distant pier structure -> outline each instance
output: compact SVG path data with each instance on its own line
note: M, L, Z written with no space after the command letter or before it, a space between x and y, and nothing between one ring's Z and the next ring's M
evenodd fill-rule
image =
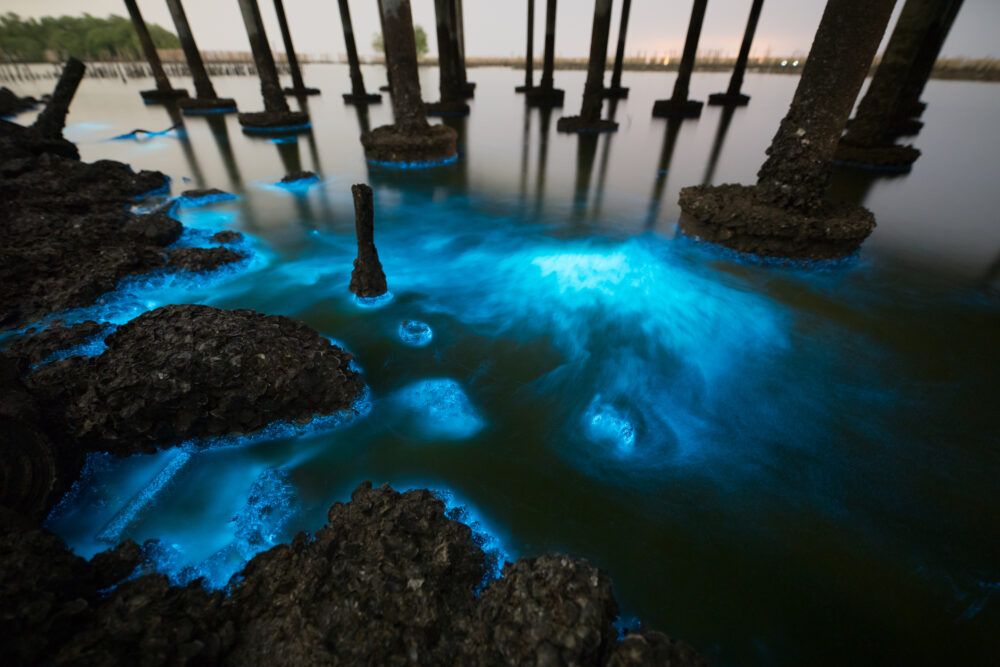
M579 133L612 132L618 130L618 122L601 118L604 88L603 82L606 65L612 10L612 0L595 0L590 55L580 115L560 118L557 124L557 131Z
M625 54L627 28L630 14L631 0L624 0L622 7L620 20L615 58L610 85L603 90L603 96L607 98L620 99L628 97L629 89L621 85L622 72Z
M744 35L728 88L725 92L711 94L708 99L709 105L730 106L746 106L750 100L749 96L741 92L742 86L752 44L762 9L764 0L753 0L750 13Z
M196 98L181 99L178 104L184 114L193 115L236 112L238 108L233 98L220 98L217 94L208 74L192 32L181 0L166 0L185 58L195 86Z
M529 106L548 107L562 107L565 95L564 90L555 88L554 83L555 31L556 22L557 4L556 0L547 0L544 52L543 57L543 70L539 85L524 92Z
M343 94L344 102L353 104L381 103L381 95L376 93L369 94L366 90L360 65L349 7L348 0L338 0L339 7L349 65L351 84L351 92Z
M534 84L533 73L534 61L534 15L535 13L534 0L527 0L526 56L525 61L525 79L524 84L515 88L515 92L526 92L532 88Z
M303 79L299 62L295 50L284 7L283 0L274 0L274 6L286 54L289 70L292 80L292 86L284 89L285 94L298 96L319 95L321 90L306 86Z
M655 101L652 113L654 117L671 118L695 118L700 116L704 102L689 99L689 87L708 0L694 0L682 57L671 98Z
M135 0L123 0L138 38L139 42L152 73L156 85L155 89L140 91L143 100L149 103L157 103L187 97L187 90L173 88L163 68L160 58L144 20L139 10Z

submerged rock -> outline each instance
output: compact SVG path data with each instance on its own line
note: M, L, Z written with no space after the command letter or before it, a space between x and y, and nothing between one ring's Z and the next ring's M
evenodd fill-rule
M108 330L110 325L93 321L87 321L70 326L58 322L42 330L29 329L23 335L18 337L5 350L12 355L23 357L33 364L38 364L57 352L83 344Z
M246 255L228 248L220 247L205 248L190 247L186 248L179 248L171 251L168 256L169 266L176 269L194 272L202 272L216 269L224 265L237 262L246 259Z
M6 87L0 87L0 116L10 116L25 111L33 109L37 106L38 102L35 98L28 96L22 98Z
M364 388L360 376L348 367L352 357L304 324L284 317L265 315L247 310L223 310L199 305L174 305L153 310L126 324L106 339L107 350L98 357L61 361L32 373L28 383L60 411L66 433L90 447L124 455L194 438L255 431L277 420L304 420L350 408Z
M232 244L241 242L244 238L242 234L239 232L231 230L223 230L212 235L211 241L221 244Z
M285 184L292 183L299 181L310 180L318 180L319 176L314 172L306 170L296 171L285 175L280 182Z

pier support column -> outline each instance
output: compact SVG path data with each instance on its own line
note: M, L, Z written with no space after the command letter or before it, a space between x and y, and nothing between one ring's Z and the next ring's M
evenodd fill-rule
M156 48L135 0L125 0L125 5L156 84L156 89L140 91L143 100L150 104L167 100L174 100L188 96L187 91L182 89L173 89L164 71Z
M865 95L858 106L857 111L838 147L835 158L849 166L886 171L907 171L920 155L920 151L914 147L894 144L891 131L896 121L895 112L909 73L914 67L922 46L927 39L934 23L948 10L951 0L906 0L883 55Z
M86 69L83 63L74 57L70 57L66 62L51 96L43 109L39 114L31 127L31 131L38 136L47 139L61 139L70 105Z
M260 82L265 111L252 113L239 113L239 122L247 133L283 133L303 131L308 128L309 115L302 112L292 112L284 97L271 51L261 18L256 0L238 0L250 43L255 64Z
M764 0L753 0L743 39L727 91L723 93L716 93L709 95L708 104L726 106L746 106L749 102L750 96L740 93L752 44Z
M612 0L595 0L595 6L588 69L580 115L575 117L562 117L557 123L557 131L583 133L608 132L616 131L618 127L617 121L601 119L603 103L603 82L606 65L611 19Z
M469 107L465 100L464 86L461 79L460 66L460 52L455 21L454 4L453 0L435 0L436 28L438 54L440 102L426 104L426 114L432 116L459 116L468 115Z
M556 0L547 0L545 37L543 67L540 85L525 92L529 106L550 107L561 107L564 100L564 90L554 88L554 76L555 28L557 4Z
M274 0L274 7L278 20L293 85L284 89L285 94L296 95L315 95L320 94L320 90L305 86L297 56L295 51L282 0Z
M653 112L654 117L694 118L699 117L703 106L702 101L688 100L690 79L695 62L698 44L708 0L694 0L692 11L677 79L675 81L672 97L666 100L659 100L654 103Z
M368 160L408 166L429 166L457 158L457 136L454 130L444 125L428 125L421 93L417 65L417 57L410 4L409 0L382 0L385 31L383 39L389 64L389 77L392 87L391 97L395 124L376 128L371 132L362 134L361 139Z
M384 65L386 69L387 83L380 87L380 91L387 92L391 92L390 66L389 59L389 52L385 45L385 25L383 1L381 0L377 0L377 7L383 43L383 49Z
M840 257L854 252L875 227L874 215L864 207L833 203L826 199L836 147L858 93L869 70L891 14L895 0L828 0L823 16L791 104L767 152L768 158L760 169L756 186L731 185L686 187L680 191L681 227L688 234L742 251L767 256L807 258Z
M534 0L528 0L527 5L527 38L525 68L525 81L523 85L515 87L515 92L526 92L533 88L533 69L534 65L533 58L534 24Z
M351 87L351 93L343 95L344 102L358 104L381 103L381 94L367 94L365 87L355 41L348 0L338 0L339 8L350 69Z
M908 75L894 113L895 122L891 129L892 135L899 136L916 134L923 127L923 123L917 119L921 116L927 104L919 100L921 96L956 17L964 0L951 0L945 12L934 22L921 47L918 55Z
M179 106L185 115L237 112L236 100L229 98L219 98L209 77L180 0L166 0L195 87L196 97L180 100Z
M465 98L469 98L474 97L474 92L477 84L468 81L465 49L464 28L463 0L452 0L452 19L455 29L457 48L458 70L462 93Z
M623 65L625 54L626 36L630 10L631 0L624 0L621 15L616 52L610 86L604 89L602 94L606 98L619 99L628 98L629 89L621 86L621 81Z

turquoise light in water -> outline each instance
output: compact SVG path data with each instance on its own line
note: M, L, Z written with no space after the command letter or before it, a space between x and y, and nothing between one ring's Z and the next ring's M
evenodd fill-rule
M399 324L398 331L398 335L401 341L408 345L415 347L423 347L429 344L432 340L433 336L433 332L431 328L428 324L414 320L404 320Z
M613 406L602 401L601 396L597 395L589 405L583 417L584 428L588 438L597 444L610 446L619 455L626 456L632 453L635 448L636 438L636 430L635 425Z
M381 308L389 304L393 300L394 296L390 290L385 293L376 297L363 297L354 295L353 299L355 304L362 308L370 309Z
M425 169L438 167L453 164L458 161L458 154L444 158L433 160L411 161L387 161L370 159L367 161L369 165L393 169L407 170L412 169Z
M418 381L409 385L398 392L395 396L395 400L404 410L409 412L414 428L414 434L427 439L441 439L456 440L469 438L484 428L485 423L461 386L457 381L447 378L437 378Z
M226 192L218 192L199 196L180 196L175 199L175 206L179 208L192 208L206 206L212 204L239 199L238 195Z

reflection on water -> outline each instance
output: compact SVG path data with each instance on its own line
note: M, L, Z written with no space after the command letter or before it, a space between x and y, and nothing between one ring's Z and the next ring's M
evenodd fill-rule
M122 322L165 302L198 302L289 315L340 341L357 356L371 390L370 413L333 429L281 432L202 450L176 450L119 461L95 457L86 485L52 526L85 556L105 547L99 535L160 540L157 562L179 580L202 573L218 586L252 553L323 524L327 508L363 479L451 492L483 528L481 538L513 557L560 549L589 557L612 574L626 612L697 645L721 664L829 664L980 659L998 650L997 413L999 231L990 195L997 150L995 87L932 81L925 130L915 141L925 153L910 175L890 179L843 171L835 176L833 194L874 208L880 226L856 259L813 267L775 266L743 260L675 234L678 188L704 182L751 182L795 86L793 77L749 76L750 107L706 110L699 120L663 121L650 118L651 103L671 73L634 73L630 97L607 109L622 129L600 137L555 134L551 109L527 109L511 91L519 72L482 68L470 117L446 120L459 133L459 162L432 170L395 170L364 163L359 133L390 120L390 107L342 105L346 66L312 66L307 76L327 94L308 100L314 130L284 142L243 136L232 117L182 118L185 133L141 142L104 141L136 127L163 128L174 122L169 109L141 106L136 86L87 79L73 108L68 132L86 159L113 158L173 175L175 193L191 183L235 191L237 200L176 211L181 220L204 235L228 227L242 230L252 257L246 264L207 278L140 280L80 316ZM378 308L360 308L347 290L355 247L351 184L365 181L376 190L376 243L394 298ZM258 90L252 79L219 78L220 92L251 108ZM322 180L306 188L273 188L286 173L315 170ZM696 99L724 85L727 75L697 74L692 83ZM582 93L584 72L563 72L568 100ZM435 71L423 69L423 89L435 89Z

